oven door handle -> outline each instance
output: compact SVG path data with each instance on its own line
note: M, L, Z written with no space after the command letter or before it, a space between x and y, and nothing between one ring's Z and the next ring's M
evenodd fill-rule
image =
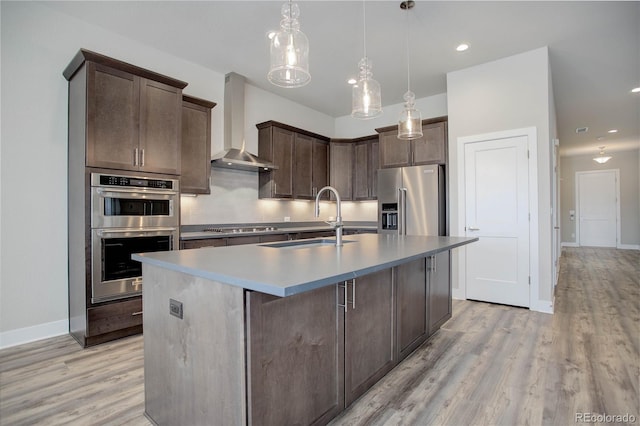
M143 188L139 189L128 189L124 188L115 190L113 189L97 188L96 191L98 194L108 196L112 195L127 194L136 194L143 195L147 194L154 195L178 195L178 191L170 190L156 190Z
M97 230L96 232L98 236L103 237L111 235L131 234L135 234L143 236L145 235L154 234L158 232L165 232L170 233L174 232L178 230L178 228L172 227L168 227L164 228L149 228L142 230L121 229L105 230Z

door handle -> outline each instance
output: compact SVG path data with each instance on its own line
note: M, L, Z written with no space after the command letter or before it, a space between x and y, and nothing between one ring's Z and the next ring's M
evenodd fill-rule
M470 226L469 226L468 229L470 231L478 231L481 229L476 227Z

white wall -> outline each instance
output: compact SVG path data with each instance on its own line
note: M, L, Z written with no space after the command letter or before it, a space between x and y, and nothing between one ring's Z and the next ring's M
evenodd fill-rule
M449 141L451 228L452 235L464 235L464 201L458 188L463 184L460 179L464 171L459 169L458 164L461 154L457 138L514 129L533 127L537 128L538 201L538 225L537 233L539 248L533 255L539 258L538 279L538 291L532 298L530 308L550 312L553 292L552 265L551 183L550 152L550 139L556 132L550 128L550 117L554 113L549 71L548 49L545 47L477 66L449 73L447 77L447 85L449 128ZM454 251L453 281L455 297L464 298L464 289L460 285L459 270L464 261L464 250Z

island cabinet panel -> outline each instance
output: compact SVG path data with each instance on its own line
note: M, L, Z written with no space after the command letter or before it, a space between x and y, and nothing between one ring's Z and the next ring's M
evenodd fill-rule
M247 378L248 424L269 426L326 424L344 408L344 401L342 381L344 356L343 347L342 317L336 314L336 286L328 286L316 290L285 298L276 297L256 292L246 292L247 328Z
M394 299L391 269L386 269L346 282L346 295L345 329L345 405L348 406L392 369L396 363L394 331L395 323L394 318L395 310L393 304Z
M428 301L429 335L435 333L452 315L452 305L451 272L450 251L443 251L427 258L428 272Z
M143 302L144 314L144 342L145 414L157 425L246 425L245 338L244 289L146 264L142 264L145 283ZM181 315L169 306L181 304Z
M422 343L427 339L427 282L425 258L417 260L400 265L394 268L394 280L396 284L397 328L397 344L399 361L405 358Z

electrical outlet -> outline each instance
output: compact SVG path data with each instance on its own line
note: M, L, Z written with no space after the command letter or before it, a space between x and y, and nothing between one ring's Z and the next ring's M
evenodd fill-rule
M289 216L285 216L284 218L284 222L289 222L291 221L291 217Z
M182 302L177 301L173 299L170 299L169 308L170 306L170 314L180 319L183 319L183 306Z

